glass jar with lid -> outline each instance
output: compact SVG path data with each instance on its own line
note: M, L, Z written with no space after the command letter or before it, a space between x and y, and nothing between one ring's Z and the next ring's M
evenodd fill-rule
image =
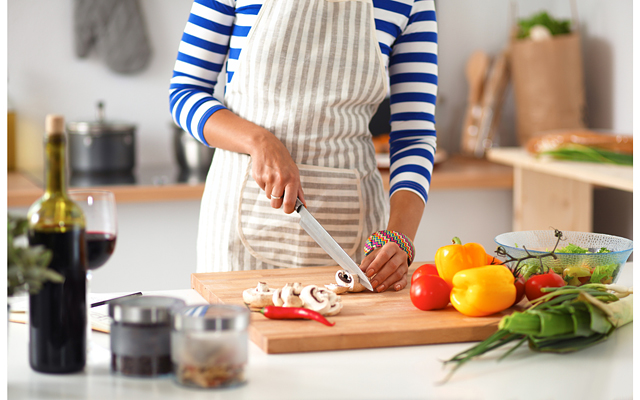
M109 315L112 320L110 329L112 360L111 366L113 371L129 376L143 376L150 377L172 373L171 352L171 314L173 310L185 306L185 301L175 298L159 296L140 296L117 299L109 303Z
M173 329L171 335L171 353L176 382L186 386L204 388L212 388L236 386L245 382L245 368L248 358L248 334L247 330L250 319L249 310L240 306L212 304L214 305L186 306L175 312L173 316Z

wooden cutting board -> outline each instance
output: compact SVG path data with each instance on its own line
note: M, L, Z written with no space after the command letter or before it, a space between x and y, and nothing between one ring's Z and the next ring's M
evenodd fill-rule
M408 288L398 292L371 293L367 292L341 294L344 306L339 315L327 318L336 325L329 327L314 321L302 320L269 320L258 312L252 313L249 331L250 339L266 353L286 353L399 346L476 341L486 339L497 330L497 325L502 316L513 312L514 308L483 318L466 317L458 312L450 305L445 310L423 311L416 309L411 302ZM266 282L270 288L279 288L290 282L300 282L304 285L314 284L321 286L335 282L335 274L339 267L310 267L308 268L244 271L217 273L197 273L191 275L191 286L210 303L244 305L242 298L243 290L254 287L260 282ZM416 267L422 263L413 263Z

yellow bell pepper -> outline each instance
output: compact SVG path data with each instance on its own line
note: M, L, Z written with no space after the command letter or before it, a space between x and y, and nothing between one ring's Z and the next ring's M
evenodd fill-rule
M503 265L488 265L486 266L463 270L455 274L453 278L453 287L450 296L451 303L458 311L467 316L476 317L486 316L506 309L513 305L516 295L516 288L514 284L514 277L511 271Z
M453 277L456 273L462 270L484 266L490 264L488 261L488 256L482 245L475 243L469 243L462 245L459 238L453 237L453 244L441 247L437 251L435 257L435 263L440 277L443 278L451 287Z

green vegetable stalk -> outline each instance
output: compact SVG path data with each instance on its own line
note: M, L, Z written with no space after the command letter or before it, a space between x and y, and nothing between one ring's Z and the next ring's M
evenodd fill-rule
M579 287L567 286L559 288L547 288L542 290L549 292L533 302L531 307L522 312L515 312L511 315L503 317L499 324L499 330L486 340L456 355L444 363L456 364L443 381L448 380L457 369L472 359L511 342L518 342L499 359L507 357L526 341L532 351L563 353L577 351L605 340L618 328L633 320L633 299L632 290L617 285L587 284Z
M591 162L615 164L620 165L633 165L633 155L629 154L619 153L593 147L590 147L578 144L566 144L556 149L542 152L539 155L547 155L560 160Z

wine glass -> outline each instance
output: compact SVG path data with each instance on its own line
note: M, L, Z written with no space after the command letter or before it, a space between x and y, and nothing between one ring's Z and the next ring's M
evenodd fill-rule
M113 193L109 191L99 190L73 190L68 192L71 199L82 208L85 216L86 224L85 229L86 245L88 264L88 275L94 270L104 265L108 260L112 254L115 248L117 233L117 221L116 214L115 197Z
M117 225L115 195L110 191L98 190L70 190L69 196L77 205L81 207L85 217L85 235L87 259L87 345L89 353L93 349L90 338L91 334L91 323L89 318L91 306L90 290L92 275L92 271L104 265L108 260L112 254L115 248L117 233Z

